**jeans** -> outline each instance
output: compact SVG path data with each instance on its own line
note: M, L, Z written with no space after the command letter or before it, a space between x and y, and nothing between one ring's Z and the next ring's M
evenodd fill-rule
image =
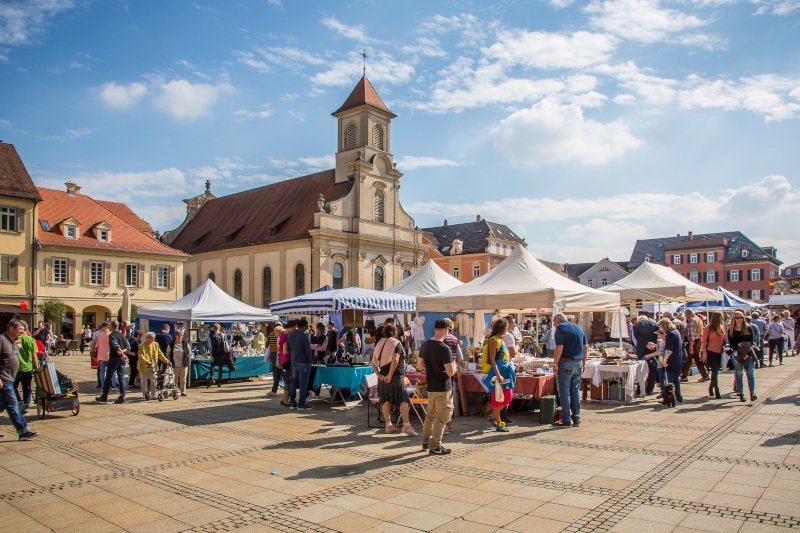
M673 369L665 368L666 378L667 384L673 384L675 389L675 397L677 402L683 402L683 399L681 391L681 369Z
M666 375L666 371L664 367L660 366L657 367L657 372L658 384L662 386L666 385L667 383Z
M569 424L571 420L579 423L580 417L580 389L582 370L582 362L579 360L560 360L558 364L558 372L556 380L559 398L562 408L562 424Z
M735 372L735 388L740 395L744 395L743 382L743 371L747 376L747 381L749 390L751 394L755 394L755 387L754 368L755 362L753 358L749 357L743 364L739 362L734 352L733 360Z
M277 353L274 354L270 352L270 362L272 365L272 374L273 378L272 391L273 393L277 393L277 392L283 371L281 367L280 369L277 364ZM285 379L284 386L289 385L285 382L289 379Z
M428 392L427 412L423 426L423 442L429 444L431 450L439 448L443 435L445 426L449 423L452 418L454 409L453 390L441 392Z
M784 340L782 337L777 339L768 339L769 351L769 364L772 365L774 352L777 350L778 354L778 358L781 365L783 362Z
M0 393L0 410L5 409L8 414L11 421L19 434L25 433L28 429L27 423L19 410L14 383L10 381L4 381Z
M658 364L655 358L647 358L648 371L648 375L645 384L645 388L644 395L652 395L657 381L659 376L658 369ZM639 358L641 361L642 357Z
M307 405L308 386L308 381L311 369L311 365L302 363L292 363L292 376L290 388L290 402L292 405L305 406ZM296 393L299 385L300 390L299 397L296 402Z
M14 389L18 402L27 407L30 403L32 393L31 384L33 377L33 371L29 371L27 372L18 372L14 382ZM19 396L18 387L21 383L22 387L22 397Z
M125 378L124 373L125 365L121 357L110 357L105 366L106 370L102 394L103 397L107 397L111 388L113 380L119 384L120 392L120 398L125 398ZM116 374L116 380L113 378Z
M98 361L98 386L105 390L105 380L107 375L107 371L109 363L112 359L117 359L109 357L109 360L105 361ZM112 376L111 386L115 388L118 384L117 381L116 376Z

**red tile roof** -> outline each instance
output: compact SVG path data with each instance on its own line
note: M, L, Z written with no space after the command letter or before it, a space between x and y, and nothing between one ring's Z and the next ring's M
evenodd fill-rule
M368 105L384 111L395 117L382 100L367 77L364 75L355 86L351 93L342 106L333 113L334 116L342 112L364 105Z
M334 170L327 170L319 173L308 175L221 197L207 201L172 243L174 247L191 254L262 244L308 238L310 229L314 228L314 214L317 210L317 200L320 193L328 201L336 201L351 191L353 180L336 184Z
M151 225L147 222L140 218L124 203L100 200L97 200L98 203L110 211L112 211L120 218L148 235L152 235L154 231Z
M37 228L38 238L42 245L55 245L82 248L145 253L182 257L186 254L157 241L140 230L147 224L126 207L122 215L117 213L117 206L122 205L115 202L102 202L80 193L73 196L65 192L46 188L38 188L43 201L39 206L38 213L39 221L47 221L51 227L51 231L44 231L40 224ZM55 224L68 218L72 218L79 222L81 234L79 239L67 239ZM92 228L103 220L111 226L111 242L102 242L97 240ZM138 220L134 223L127 221L131 216Z
M33 181L15 148L12 144L0 142L0 195L18 198L23 198L41 202L41 197Z

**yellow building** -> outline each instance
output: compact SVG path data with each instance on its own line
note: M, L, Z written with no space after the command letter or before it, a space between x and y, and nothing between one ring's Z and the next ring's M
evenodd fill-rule
M84 325L93 326L116 317L121 308L124 291L128 288L132 304L151 306L173 301L183 295L178 282L182 277L186 255L154 239L152 228L122 203L96 200L80 192L80 187L68 181L64 192L40 187L39 192L43 200L39 207L37 231L40 248L37 259L37 301L57 297L67 305L67 313L61 325L55 325L55 334L71 334L76 338Z
M187 201L187 220L179 227L165 235L165 242L191 255L185 267L184 294L208 278L238 299L252 305L267 307L271 302L309 292L329 283L336 288L354 286L383 290L410 275L417 269L426 249L420 231L400 203L400 173L396 168L391 150L391 120L396 117L386 106L367 78L363 77L340 108L332 114L338 121L338 144L335 169L329 170L218 198L211 195L209 186L203 195Z
M0 142L0 331L5 331L8 321L14 317L31 318L36 288L33 266L36 260L35 231L37 216L37 205L42 199L28 172L13 145Z

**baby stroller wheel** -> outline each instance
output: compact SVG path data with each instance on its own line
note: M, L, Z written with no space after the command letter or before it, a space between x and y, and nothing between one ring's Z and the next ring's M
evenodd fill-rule
M161 393L159 393L157 397L158 401L161 402L164 400L164 395Z
M79 414L80 410L80 405L76 400L76 402L71 409L72 413L73 416L77 416Z
M41 398L36 401L37 415L39 419L43 419L47 416L46 404L46 400L43 398Z
M178 391L173 391L172 393L172 397L174 400L178 400L179 396L179 395Z

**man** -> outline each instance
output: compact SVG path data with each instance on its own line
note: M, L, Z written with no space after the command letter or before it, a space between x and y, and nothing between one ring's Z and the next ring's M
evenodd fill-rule
M638 317L634 326L633 331L636 342L636 355L640 360L650 353L648 343L657 344L658 339L657 334L659 328L655 321L643 314ZM658 376L657 365L657 361L653 358L647 358L648 370L648 374L645 387L644 395L652 395Z
M580 427L580 390L583 361L588 354L588 344L585 333L578 325L567 321L567 317L562 313L558 313L554 318L553 322L556 327L555 336L556 348L554 358L554 368L559 398L562 409L562 421L553 425L557 427Z
M25 330L25 323L21 320L13 319L9 321L7 331L0 336L0 409L5 409L18 433L20 440L30 440L38 434L30 430L26 421L20 412L14 387L14 381L19 368L19 338Z
M304 411L312 408L307 402L308 392L308 383L313 359L309 335L307 334L308 322L304 317L296 322L297 328L289 334L286 341L291 359L291 382L289 395L290 403L290 408ZM299 398L296 397L298 386L300 390Z
M169 324L164 324L160 333L156 334L156 341L164 354L166 354L168 349L173 343L173 338L170 332L170 328Z
M451 353L453 360L456 364L456 366L463 361L463 354L459 340L453 333L454 325L451 319L445 317L445 321L447 325L447 334L443 342L450 348ZM450 420L446 425L444 432L447 434L451 433L452 421Z
M788 310L784 310L781 315L782 317L781 322L784 328L785 334L784 340L785 340L784 352L788 356L790 355L790 351L794 354L796 350L795 341L795 322Z
M39 365L38 361L36 341L30 335L27 329L27 324L23 323L26 329L23 334L19 336L19 368L14 383L14 389L22 415L26 412L29 406L32 394L31 383L34 375L34 371ZM22 397L18 391L18 385L22 385Z
M631 343L636 349L637 343L634 333L634 328L637 321L637 317L632 317L629 322L628 327L628 334L631 341Z
M438 318L434 324L435 332L433 337L422 344L420 351L420 357L424 360L428 393L427 412L424 424L422 450L429 450L430 455L445 455L450 454L451 450L442 446L441 442L445 427L452 417L453 411L453 387L451 378L456 374L456 365L453 361L452 352L444 340L447 335L447 321Z
M110 325L111 331L109 335L110 352L107 364L102 393L96 400L103 403L108 402L108 395L111 388L113 376L116 374L120 393L119 397L113 403L120 404L125 402L126 387L124 369L127 362L127 353L130 348L130 343L123 333L119 329L119 322L113 320Z
M34 334L34 338L42 342L47 348L48 342L51 338L51 333L43 321L39 321L38 324L37 329Z
M504 317L507 322L507 330L503 337L509 352L510 358L516 356L518 352L517 344L521 343L521 336L518 343L517 337L518 333L515 329L516 325L514 318L510 315Z
M757 356L759 367L764 368L764 351L763 342L768 326L766 322L761 317L759 311L753 311L751 314L751 324L755 326L759 334L758 339L754 339L753 346Z
M135 384L135 380L138 375L138 348L141 341L142 331L136 330L128 340L130 347L128 351L128 355L130 371L128 386L131 389L140 388Z
M684 339L688 347L687 353L688 357L686 362L683 363L681 378L682 382L688 382L688 377L692 364L696 365L701 376L698 382L704 382L708 380L708 375L706 367L701 358L701 353L703 325L702 320L697 316L693 310L687 308L684 312L685 322L685 335Z

